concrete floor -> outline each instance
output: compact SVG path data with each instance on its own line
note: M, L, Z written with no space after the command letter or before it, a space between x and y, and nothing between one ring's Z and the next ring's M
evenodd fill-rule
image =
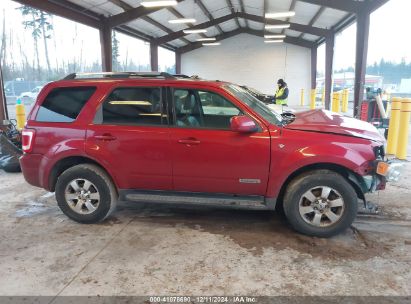
M120 203L118 210L111 218L100 224L92 225L82 225L69 220L58 208L53 194L30 186L24 180L21 174L7 174L0 170L0 295L239 295L411 295L411 163L406 163L406 168L402 181L388 186L386 191L370 195L369 199L382 207L382 213L377 216L359 216L352 228L332 239L321 239L302 236L292 231L281 216L266 211L246 211L208 208L153 206L134 203Z
M411 163L407 162L401 181L388 186L386 190L368 196L369 200L379 205L382 210L379 216L359 216L352 227L343 234L331 239L308 238L292 231L282 216L271 212L174 206L153 206L127 202L120 203L117 212L105 222L95 225L82 225L69 220L58 208L53 194L28 185L20 174L8 174L0 171L0 295L41 295L45 296L68 295L352 295L411 295ZM411 155L411 136L408 155Z

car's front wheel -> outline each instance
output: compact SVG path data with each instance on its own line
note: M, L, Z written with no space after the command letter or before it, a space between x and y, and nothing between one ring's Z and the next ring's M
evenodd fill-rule
M321 237L331 237L343 231L349 227L355 219L358 209L358 200L357 195L353 187L344 177L337 173L327 170L316 170L302 175L293 180L288 187L284 199L284 211L287 218L291 225L299 232L307 235Z
M106 172L96 165L86 164L81 164L70 168L63 172L58 178L55 191L58 204L61 210L70 218L81 223L95 223L103 220L110 215L115 208L117 200L117 193L115 187Z

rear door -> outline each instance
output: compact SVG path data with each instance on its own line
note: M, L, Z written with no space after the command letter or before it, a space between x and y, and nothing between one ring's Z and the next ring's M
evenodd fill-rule
M250 115L243 111L232 101L230 96L222 90L221 91L193 87L171 88L174 122L171 131L171 143L173 158L173 177L174 189L178 191L234 194L249 195L265 195L269 170L270 156L270 137L269 132L264 125L257 121L261 128L257 133L241 133L230 131L230 118L236 115Z
M120 189L168 190L172 190L172 174L167 104L165 100L165 93L164 88L154 85L146 85L114 87L100 105L93 123L88 127L87 136L86 152L95 159L111 168Z

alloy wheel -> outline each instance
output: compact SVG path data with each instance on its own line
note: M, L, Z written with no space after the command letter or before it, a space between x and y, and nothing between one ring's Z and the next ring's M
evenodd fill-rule
M70 208L74 211L79 214L90 214L94 212L98 208L100 201L100 195L98 190L96 186L87 179L75 179L68 184L65 190L65 199Z
M310 189L303 194L299 202L299 212L304 221L311 225L318 227L327 227L332 225L339 221L343 214L345 206L344 200L338 191L330 187L324 186L319 186Z

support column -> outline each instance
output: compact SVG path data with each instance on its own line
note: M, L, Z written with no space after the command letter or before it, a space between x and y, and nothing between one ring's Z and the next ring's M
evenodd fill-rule
M325 72L325 109L330 110L331 97L333 82L333 71L334 49L334 38L335 38L334 34L333 34L326 36L326 41Z
M181 74L181 53L177 51L175 51L175 64L176 74Z
M313 46L315 47L311 48L311 89L316 89L316 85L317 67L317 46Z
M158 45L152 42L150 42L150 57L151 67L151 71L158 71Z
M7 105L6 100L4 89L4 84L3 80L2 67L0 62L0 127L1 129L2 121L8 119Z
M357 13L356 46L355 78L354 95L354 117L358 117L359 113L359 108L364 98L364 89L366 68L367 60L368 48L369 32L370 20L370 16L369 12L365 10L362 10Z
M102 68L103 72L111 72L112 70L112 30L109 26L107 21L105 20L104 20L100 29L100 38L101 50L102 64Z

